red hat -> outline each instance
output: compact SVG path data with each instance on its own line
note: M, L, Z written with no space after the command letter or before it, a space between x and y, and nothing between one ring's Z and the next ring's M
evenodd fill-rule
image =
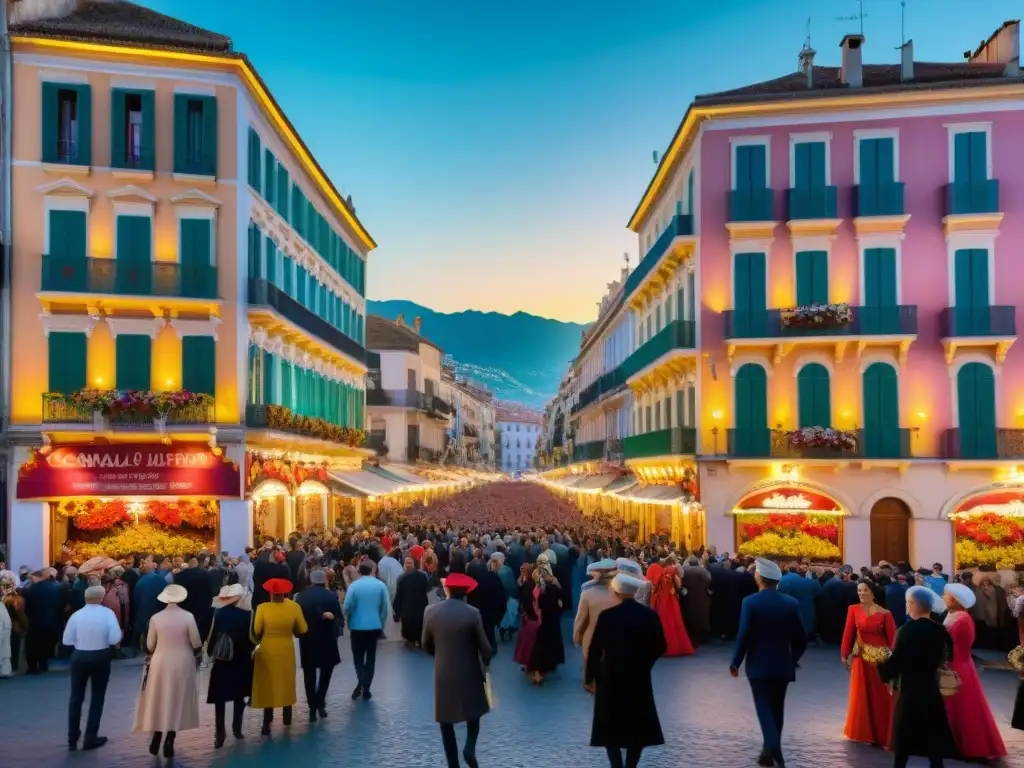
M279 551L279 552L275 553L274 558L277 563L283 563L286 559L284 553Z
M473 591L477 586L477 581L465 574L456 572L451 574L446 578L442 580L442 584L448 588L457 589L463 589L469 592Z
M282 578L273 578L266 581L263 585L265 591L272 595L283 595L288 594L293 591L293 585L290 580Z

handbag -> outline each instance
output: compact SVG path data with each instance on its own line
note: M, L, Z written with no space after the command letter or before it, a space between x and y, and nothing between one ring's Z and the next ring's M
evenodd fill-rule
M219 633L210 654L214 661L229 662L233 661L234 655L234 645L233 638L226 633ZM216 615L211 623L211 635L212 635L216 620Z
M958 673L947 665L945 663L936 673L938 687L941 695L948 697L952 696L956 694L961 684L961 679Z

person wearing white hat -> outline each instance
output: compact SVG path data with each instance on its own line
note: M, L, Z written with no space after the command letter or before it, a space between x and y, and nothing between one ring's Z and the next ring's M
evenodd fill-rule
M612 768L636 768L644 748L663 744L664 740L655 702L650 674L656 661L664 655L667 645L661 622L655 612L637 602L636 597L646 586L646 581L626 573L617 573L609 584L617 604L604 610L598 618L590 643L584 677L586 689L595 695L594 710L590 746L605 748Z
M739 667L744 663L764 741L758 766L785 765L781 744L785 701L788 685L795 680L797 665L807 646L807 637L796 599L778 592L777 587L782 575L780 567L769 559L757 558L755 576L759 591L743 600L738 634L729 673L735 678L739 676Z
M611 583L616 573L616 561L609 559L605 559L589 565L586 572L594 578L582 586L573 631L573 642L583 650L583 665L585 670L588 650L598 618L603 611L617 604L617 600L611 589Z
M953 653L949 666L960 677L960 685L955 694L945 698L945 705L958 756L973 761L992 761L1006 756L1007 751L983 690L971 652L975 639L975 624L968 610L974 606L976 599L975 593L967 585L956 583L945 585L943 600L949 611L943 623L953 641Z
M156 756L163 740L163 757L174 757L174 741L178 731L199 728L198 685L196 654L202 649L203 641L193 615L180 606L188 597L187 589L178 584L170 584L158 595L158 600L165 604L165 608L150 619L145 647L150 656L143 669L143 678L135 712L133 731L153 732L149 753Z
M642 568L637 562L628 558L622 557L615 560L618 572L632 576L642 582L642 586L634 599L639 603L645 606L649 606L650 585L644 577Z
M107 737L97 736L105 700L105 693L110 674L111 648L122 640L122 630L113 611L101 604L106 592L103 587L96 586L85 589L85 605L71 616L64 630L62 641L64 645L74 648L70 660L71 693L69 705L69 722L68 745L70 750L75 750L80 736L81 713L87 685L91 685L89 712L82 748L89 750L103 746L107 741Z
M251 612L240 603L247 593L241 583L222 587L214 603L215 611L205 649L208 656L213 662L210 670L207 703L215 706L215 748L221 748L226 738L226 706L230 701L233 706L232 732L236 738L242 738L242 723L246 699L251 695L253 678L252 641L250 636Z

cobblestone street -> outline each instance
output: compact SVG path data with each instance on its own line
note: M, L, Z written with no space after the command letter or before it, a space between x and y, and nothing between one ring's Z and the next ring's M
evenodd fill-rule
M213 751L213 707L202 704L202 728L179 735L175 766L272 766L277 765L376 766L399 763L414 768L435 768L444 764L438 731L432 720L432 669L429 656L405 650L400 643L386 642L380 649L372 701L352 702L349 697L355 679L346 637L343 641L343 663L333 680L327 721L309 725L304 700L297 705L294 724L286 730L277 721L272 739L259 737L259 714L247 713L244 742L229 737L224 749ZM715 766L722 768L752 767L761 742L746 682L728 677L729 646L723 644L702 648L695 658L662 660L656 667L655 687L667 745L647 751L641 765L650 767ZM133 768L164 763L147 755L148 737L130 732L140 669L137 663L119 661L112 674L101 732L111 741L96 752L66 752L67 674L54 672L42 678L20 677L0 682L0 764L6 768L29 766L99 768ZM498 710L484 718L478 754L481 765L514 768L542 764L575 768L607 765L602 752L588 747L592 701L581 688L580 656L574 648L566 665L538 691L527 684L510 658L510 647L504 644L493 667ZM796 768L890 767L891 755L843 740L841 733L847 696L847 679L833 648L812 648L805 658L799 680L789 694L784 744L789 766ZM1024 734L1008 728L1017 678L1008 672L986 671L981 675L1011 756L1003 765L1024 767ZM205 702L206 672L201 682Z

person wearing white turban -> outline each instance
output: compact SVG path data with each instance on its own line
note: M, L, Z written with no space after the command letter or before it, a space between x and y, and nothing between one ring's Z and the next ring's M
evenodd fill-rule
M740 621L730 673L734 678L739 676L739 667L744 664L763 737L763 747L758 759L759 765L785 764L781 746L785 699L789 684L795 680L797 665L807 646L807 636L796 599L778 592L777 587L782 576L780 567L769 559L757 558L754 578L760 590L742 601Z

